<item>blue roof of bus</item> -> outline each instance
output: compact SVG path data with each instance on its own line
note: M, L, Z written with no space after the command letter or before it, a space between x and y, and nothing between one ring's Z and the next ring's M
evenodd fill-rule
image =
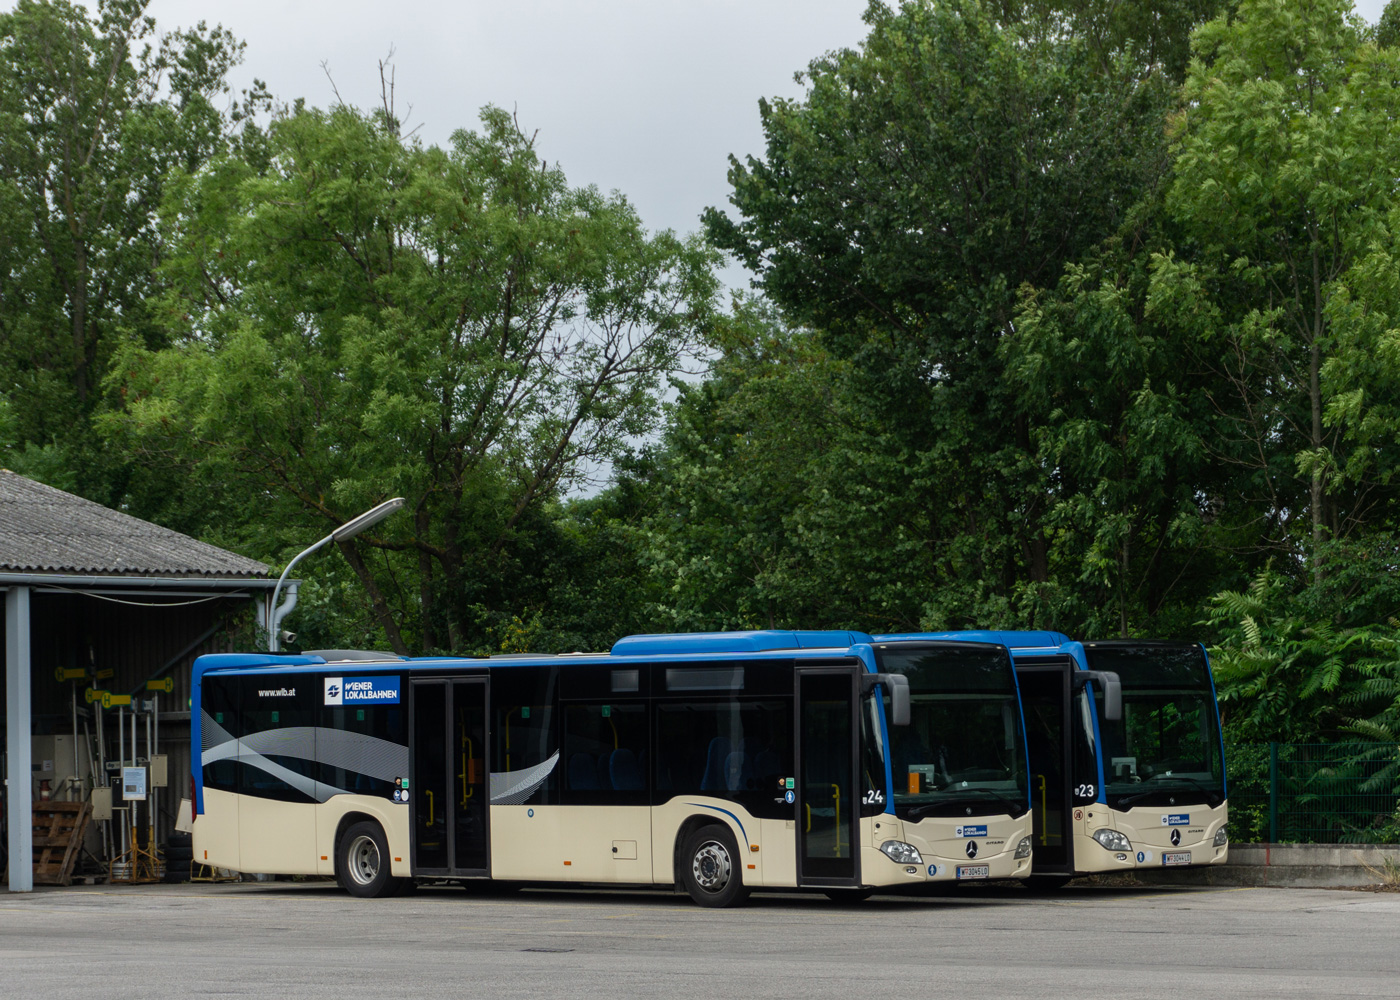
M973 631L886 634L875 636L848 630L757 630L751 631L635 635L621 638L608 653L515 655L504 657L431 656L402 659L386 653L384 659L327 660L311 654L234 653L201 655L196 663L196 678L211 670L264 668L273 671L301 671L328 666L349 673L403 669L408 663L417 668L439 664L446 668L468 665L497 667L554 664L600 665L626 658L698 659L716 655L745 655L770 659L784 652L810 655L818 651L847 651L855 645L908 641L950 641L995 643L1025 654L1032 649L1052 653L1071 640L1055 632Z
M700 633L627 637L616 643L611 653L514 655L502 657L437 656L402 658L386 653L384 659L329 660L308 654L231 653L202 655L193 664L196 683L206 672L224 670L266 670L270 672L324 672L327 668L348 673L395 671L436 666L446 668L507 667L541 665L601 665L657 659L671 661L700 660L720 654L741 655L762 659L777 659L784 654L808 656L836 652L846 654L853 645L870 642L870 637L859 632L768 631L758 632Z
M875 635L874 642L910 641L920 640L931 641L976 641L1000 644L1011 649L1028 648L1057 648L1071 641L1065 634L1048 631L1013 631L968 630L932 633L905 633Z
M847 649L853 645L873 641L868 634L851 631L818 631L764 630L702 633L648 634L628 636L616 641L610 653L614 656L630 656L699 653L748 653L800 649Z

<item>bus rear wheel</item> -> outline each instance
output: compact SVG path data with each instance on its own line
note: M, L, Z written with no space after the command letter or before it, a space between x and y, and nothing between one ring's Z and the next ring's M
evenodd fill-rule
M699 905L709 907L725 907L741 905L747 898L751 889L744 885L742 875L742 859L732 834L726 826L712 824L700 828L687 837L681 855L681 880L691 898Z
M386 837L379 824L372 821L361 821L350 826L341 838L337 854L336 874L338 883L351 895L364 898L375 898L395 895L402 887L404 880L390 875L390 857Z

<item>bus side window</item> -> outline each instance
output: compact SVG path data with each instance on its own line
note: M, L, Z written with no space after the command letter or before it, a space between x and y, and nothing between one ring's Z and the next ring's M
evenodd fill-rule
M321 689L319 683L313 692L308 684L289 682L281 677L241 677L242 692L240 717L244 750L240 757L238 787L241 794L278 801L305 803L314 802L318 767L315 757L315 733Z
M497 772L523 771L545 763L560 750L555 709L559 671L550 667L513 667L494 671L491 681L493 755L490 768ZM559 802L560 774L566 771L567 759L562 757L536 790L524 801L530 804L553 804Z
M242 734L237 698L238 684L236 677L207 676L203 682L201 699L204 716L202 738L205 749L221 754L228 748L224 746ZM231 756L222 756L203 767L203 787L236 793L238 780L236 760Z
M565 801L578 803L643 802L647 800L647 774L650 752L645 706L640 703L610 703L606 704L573 704L564 706L564 743L562 756L565 770Z
M332 731L353 733L372 737L404 748L404 760L407 761L407 708L402 704L363 706L322 706L318 726ZM391 778L375 776L346 766L346 755L334 741L328 746L318 735L317 759L319 763L319 779L330 788L357 794L370 794L388 797L394 792Z
M718 702L660 702L656 707L658 760L656 774L658 803L676 794L698 794L751 801L755 814L781 794L777 786L778 779L791 775L790 703L779 701Z

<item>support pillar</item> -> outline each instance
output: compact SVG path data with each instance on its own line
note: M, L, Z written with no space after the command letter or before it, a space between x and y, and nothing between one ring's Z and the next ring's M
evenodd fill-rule
M32 802L31 773L32 769L31 696L30 587L12 586L6 591L5 606L6 653L5 657L8 778L5 793L8 826L9 892L29 892L33 889Z

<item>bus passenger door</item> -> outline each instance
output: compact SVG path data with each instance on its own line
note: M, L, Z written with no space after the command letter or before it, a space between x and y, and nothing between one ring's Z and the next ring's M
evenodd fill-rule
M859 885L859 804L858 800L859 752L859 677L856 667L798 669L796 677L796 781L795 796L799 885L846 886Z
M489 764L486 731L487 685L486 678L413 680L412 684L411 777L411 858L413 874L481 876L489 875L488 813L489 801Z
M1066 663L1016 667L1016 672L1023 708L1027 734L1033 818L1032 837L1034 874L1073 872L1070 796L1071 765L1069 751L1070 666Z

